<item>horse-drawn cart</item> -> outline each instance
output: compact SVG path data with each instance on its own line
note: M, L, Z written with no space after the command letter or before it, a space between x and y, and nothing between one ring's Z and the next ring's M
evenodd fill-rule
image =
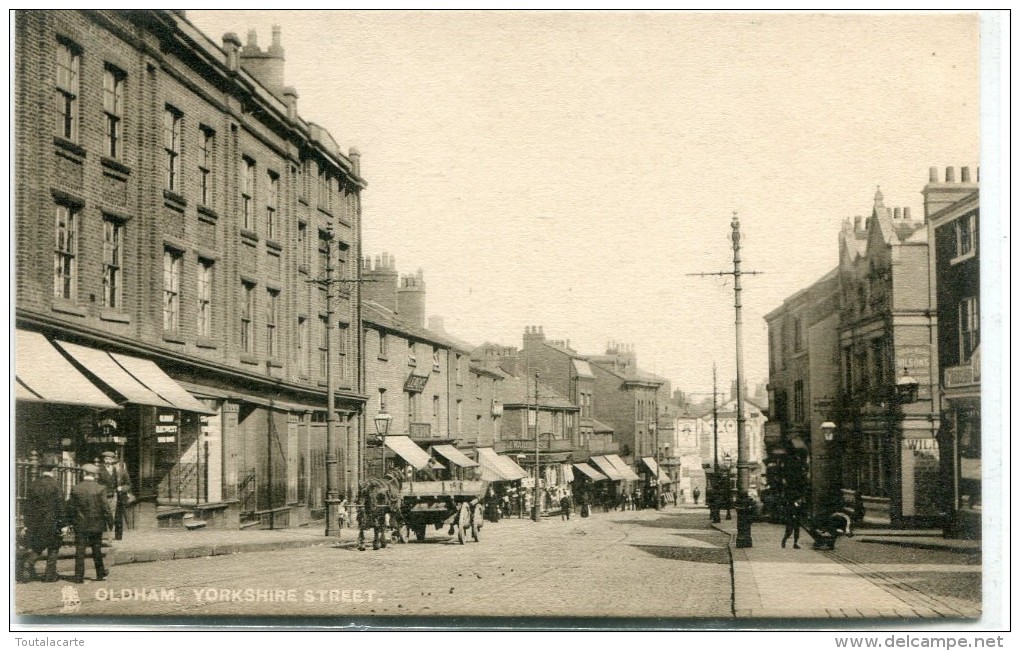
M402 522L409 530L414 532L417 541L424 542L429 524L440 530L445 525L450 525L450 535L455 534L462 545L469 534L474 541L479 541L483 520L483 501L489 482L481 480L447 480L442 481L422 481L405 483L400 490L400 509Z

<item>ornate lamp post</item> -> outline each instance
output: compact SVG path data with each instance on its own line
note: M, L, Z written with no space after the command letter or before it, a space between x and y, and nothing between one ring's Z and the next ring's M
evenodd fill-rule
M917 398L919 382L907 373L907 368L904 368L902 376L897 380L896 387L896 396L898 404L906 404L915 402Z
M386 471L386 439L392 418L384 409L375 416L374 421L377 433L381 439L381 475L385 477Z
M835 461L834 448L835 434L837 427L833 421L824 421L820 426L825 444L824 467L821 469L824 473L826 485L825 495L828 502L821 505L821 512L827 513L843 500L837 496L840 485L841 462Z

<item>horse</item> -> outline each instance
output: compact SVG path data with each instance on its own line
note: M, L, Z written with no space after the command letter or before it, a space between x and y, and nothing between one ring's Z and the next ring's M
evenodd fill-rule
M358 550L365 551L365 528L371 526L374 532L373 549L385 548L389 540L392 529L396 529L399 542L405 542L401 529L402 522L400 490L403 482L401 472L389 471L381 478L369 478L359 487L359 529Z

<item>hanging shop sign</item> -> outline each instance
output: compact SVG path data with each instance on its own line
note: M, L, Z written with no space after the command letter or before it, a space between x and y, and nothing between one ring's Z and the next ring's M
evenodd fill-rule
M179 428L178 412L174 411L168 411L158 410L157 413L155 431L157 439L157 443L176 443Z
M423 391L429 378L429 375L417 375L412 373L405 382L404 391L414 393L419 393Z

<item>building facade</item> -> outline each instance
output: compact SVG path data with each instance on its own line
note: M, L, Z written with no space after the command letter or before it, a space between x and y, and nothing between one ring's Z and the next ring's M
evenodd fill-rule
M35 394L17 402L15 439L18 459L31 455L74 467L113 447L127 462L138 501L129 514L129 527L173 526L186 512L198 509L211 524L292 526L325 516L325 378L330 365L337 378L338 438L335 446L340 494L358 485L360 418L364 399L356 355L330 359L323 355L325 337L336 337L350 352L359 349L358 283L322 285L328 270L336 280L357 280L360 255L362 180L357 151L342 152L327 131L297 115L297 91L284 85L281 34L274 29L272 44L263 52L251 32L246 46L231 33L215 44L176 11L31 11L15 15L16 328L41 337L116 404L113 409L69 408ZM328 290L333 289L337 333L326 327ZM28 372L33 360L18 358L18 367Z
M963 167L957 182L954 168L947 168L945 176L941 179L936 169L931 169L929 183L924 187L925 212L929 228L930 280L938 321L938 371L942 400L940 445L943 481L943 502L946 513L945 534L954 537L980 538L981 533L981 444L980 267L980 207L978 182L970 179L970 169Z
M774 432L775 436L764 436L766 474L765 483L772 494L765 501L772 504L795 495L810 495L812 511L821 511L827 496L838 490L836 479L838 459L821 432L821 424L827 420L838 393L838 354L837 335L839 327L838 290L838 269L833 269L815 283L784 300L783 304L765 316L769 334L769 422L763 429Z

